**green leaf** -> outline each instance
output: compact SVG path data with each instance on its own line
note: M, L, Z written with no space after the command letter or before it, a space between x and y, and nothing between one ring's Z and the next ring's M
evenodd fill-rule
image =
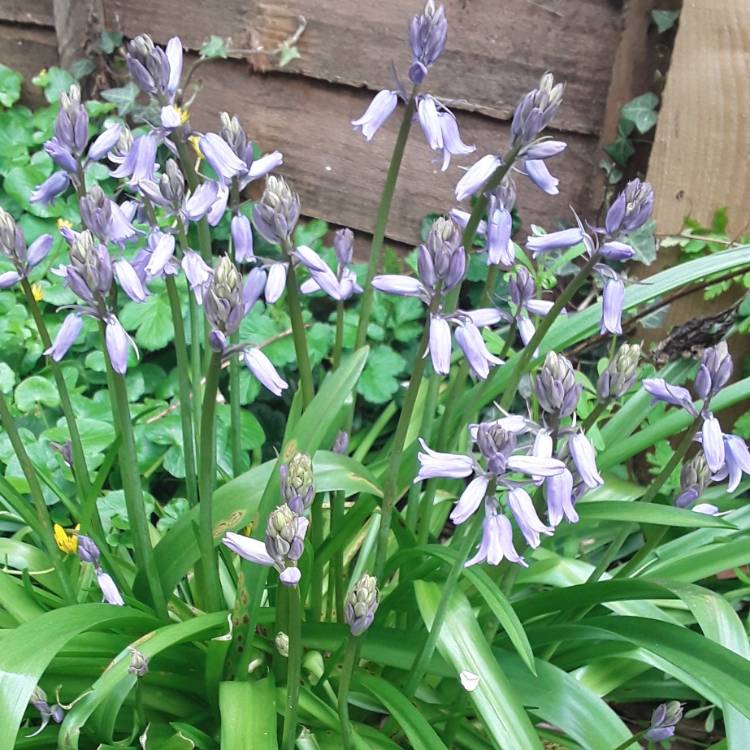
M57 389L53 383L41 376L34 375L21 382L16 388L14 396L15 402L20 411L27 412L31 410L40 403L51 408L59 405L59 394Z
M378 404L388 402L399 387L399 382L397 376L403 373L406 363L403 357L388 346L383 345L373 348L368 359L367 364L357 386L358 392L369 402Z
M664 505L614 500L616 501L582 501L575 505L581 520L598 520L617 521L689 528L733 528L732 524L722 518L700 513L687 509Z
M136 331L135 336L136 343L145 350L152 351L164 348L174 337L174 328L169 305L166 295L158 293L152 294L143 303L129 302L124 306L119 316L122 324L128 331Z
M651 16L659 34L664 33L672 28L675 24L679 16L680 12L679 10L651 10Z
M226 40L216 35L212 35L209 40L204 43L200 49L200 56L207 59L220 58L224 59L228 57L229 52Z
M20 98L21 84L23 79L21 74L0 63L0 104L5 107L11 107Z
M278 746L276 734L276 691L272 675L263 679L247 682L222 682L219 687L219 705L221 720L221 750L277 750Z
M634 259L645 265L650 265L656 259L657 251L655 236L656 221L648 220L642 227L628 235L627 242L635 251Z
M37 216L45 217L55 215L57 210L53 207L47 207L40 204L30 204L30 197L33 190L45 180L48 175L42 165L27 164L29 165L15 167L9 171L4 180L3 185L4 191L20 205Z
M67 71L56 66L54 66L43 71L32 79L32 83L43 89L46 100L51 103L57 103L62 93L67 91L71 85L76 83L75 78Z
M518 699L517 695L491 651L477 622L469 603L460 591L454 591L438 639L438 649L443 657L453 666L457 679L460 672L467 671L479 676L479 683L475 690L468 693L494 744L506 750L541 750L541 744L534 728ZM415 587L418 606L427 627L431 628L442 592L439 585L423 581L415 581Z
M430 724L422 715L418 709L397 689L389 682L379 677L359 672L356 682L379 700L403 730L409 742L409 746L415 750L447 750L445 745Z
M106 101L116 106L120 116L126 115L134 108L139 92L137 85L131 81L127 83L122 87L108 89L101 92L101 97Z
M100 35L100 47L103 52L108 55L112 54L123 43L123 34L120 32L103 30Z
M281 45L279 51L279 67L282 68L284 67L294 60L301 57L298 47L295 45L290 45L285 40Z
M153 624L153 619L127 607L115 607L105 604L81 604L50 611L3 634L0 656L0 705L0 750L13 750L19 727L33 690L51 661L62 647L78 634L96 628L104 628L128 624L147 627ZM223 613L220 618L225 622Z
M0 362L0 389L5 395L11 392L16 380L16 375L13 369L5 362Z
M657 117L656 108L659 102L658 96L652 92L648 92L635 98L623 105L621 112L621 117L626 120L633 123L640 134L644 134L650 130L657 122Z

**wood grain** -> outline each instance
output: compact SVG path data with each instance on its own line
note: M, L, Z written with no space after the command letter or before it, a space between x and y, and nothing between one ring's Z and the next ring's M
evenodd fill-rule
M0 0L0 21L46 26L51 28L54 24L53 13L53 0Z
M655 215L660 233L678 233L686 214L708 223L717 207L728 207L731 233L747 230L750 222L750 44L750 4L745 0L724 0L719 11L713 0L685 0L679 22L679 29L660 111L648 174L656 193Z
M24 75L21 102L29 106L46 104L41 90L30 83L31 79L42 69L57 64L58 56L55 33L52 29L32 28L17 25L0 23L0 62Z
M457 108L481 112L500 119L509 119L520 97L531 88L546 69L567 82L566 98L569 104L556 123L560 129L585 133L599 133L610 80L613 53L620 35L620 14L612 3L598 0L445 0L450 26L445 55L433 69L428 80L429 90ZM373 90L391 86L391 61L403 72L408 66L408 22L421 3L387 0L366 4L344 0L287 0L283 3L241 0L105 0L108 29L118 26L128 37L146 31L161 43L177 33L187 47L196 50L212 34L229 37L238 48L261 45L270 50L295 31L300 14L309 22L299 43L300 57L282 71Z
M262 76L248 74L242 64L228 61L204 68L204 85L193 107L195 126L205 129L218 129L218 112L226 109L237 114L263 150L280 149L286 158L282 171L292 180L301 196L304 213L367 232L371 230L398 124L398 116L394 116L369 144L351 129L350 121L360 115L370 99L370 94L299 77L274 74ZM405 242L416 242L421 217L430 212L445 212L454 205L453 189L462 172L453 163L445 174L432 163L434 155L424 143L420 129L415 125L404 157L387 236ZM568 151L550 163L554 173L561 179L561 194L552 198L544 195L523 178L519 178L519 206L524 222L535 221L551 227L557 219L570 220L569 205L574 205L586 213L597 150L595 137L570 135ZM478 146L476 154L457 163L468 165L478 156L501 147L507 141L508 125L474 113L459 113L463 139Z

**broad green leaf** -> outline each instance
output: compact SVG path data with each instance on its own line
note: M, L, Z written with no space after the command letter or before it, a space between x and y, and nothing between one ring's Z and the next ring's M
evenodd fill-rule
M70 86L76 82L75 79L68 71L56 66L53 66L44 70L32 79L33 83L43 89L46 100L53 104L59 102L60 94L68 90Z
M673 28L679 16L680 12L679 10L651 10L651 16L659 34L661 34Z
M50 611L4 634L0 651L0 718L0 750L13 750L18 730L32 692L49 663L63 646L75 636L88 630L126 624L131 625L147 626L155 621L132 609L117 607L105 604L80 604Z
M652 92L648 92L633 99L622 106L621 111L621 118L633 123L639 133L644 134L647 132L656 124L658 116L656 111L659 101L658 96Z
M536 678L513 654L504 654L497 659L502 664L508 678L525 706L529 706L532 713L536 714L545 721L557 727L587 750L601 750L605 748L613 748L631 736L629 730L607 703L579 682L576 678L559 668L540 659L536 660Z
M96 709L112 696L116 699L108 705L111 723L114 724L116 713L127 694L134 685L137 678L128 672L132 655L125 649L115 659L104 673L92 686L89 692L84 695L67 714L60 728L60 733L58 742L60 750L77 750L81 730ZM186 621L161 627L140 637L135 645L146 658L150 659L165 650L185 641L194 641L224 632L226 628L226 613L220 612L202 615Z
M614 500L610 501L596 501L580 502L575 507L582 521L597 520L618 521L669 526L688 528L732 528L732 525L721 517L716 517L677 507L657 504Z
M447 750L445 745L428 722L406 696L385 679L360 672L355 681L375 697L387 710L401 727L409 741L409 746L415 750Z
M468 671L479 676L479 683L476 689L468 694L494 743L506 750L541 750L541 743L511 684L501 669L487 643L468 602L462 593L454 591L438 639L438 650L454 668L457 680L461 671ZM442 593L439 585L423 581L415 581L415 587L418 606L427 627L431 627Z
M649 578L667 579L685 582L694 582L715 575L720 572L750 563L750 545L745 537L732 541L720 541L695 550L686 550L685 554L667 557L658 561L648 568L643 575Z
M7 612L19 623L31 620L43 614L44 611L25 590L21 581L4 572L0 571L0 607Z
M4 65L0 64L0 104L5 107L11 107L20 98L21 84L23 79L21 74Z
M228 58L228 48L226 40L216 35L212 35L200 48L200 54L201 58Z
M277 750L276 693L272 675L263 679L249 682L222 682L219 688L219 703L221 719L221 750Z
M388 346L378 346L371 351L367 364L357 386L358 392L369 402L379 404L389 401L399 388L398 376L403 373L406 363L403 357Z
M119 317L124 327L130 331L135 331L135 339L137 344L144 349L151 351L163 348L173 339L174 329L169 304L165 294L153 293L142 303L128 302L120 312Z

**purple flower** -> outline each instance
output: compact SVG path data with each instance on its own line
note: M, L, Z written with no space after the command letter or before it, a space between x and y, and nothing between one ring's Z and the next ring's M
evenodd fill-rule
M429 69L440 57L444 49L447 37L447 21L443 6L435 7L434 0L427 0L423 13L413 17L409 32L409 40L413 58L409 71L409 77L413 84L421 84Z
M427 95L418 97L417 110L418 118L428 145L432 150L441 150L443 147L442 130L435 100L432 96Z
M113 370L120 375L124 375L127 370L127 364L129 348L131 344L134 346L133 342L124 329L117 318L113 315L109 315L106 324L105 338L107 350Z
M124 606L124 601L120 592L110 575L97 568L96 573L97 583L101 591L104 601L112 605L119 606Z
M511 240L512 226L512 217L510 211L500 206L494 196L489 200L487 231L487 248L488 256L487 261L488 265L498 265L506 269L512 267L515 262L515 250Z
M126 59L128 69L135 83L145 93L158 99L161 104L172 103L180 83L183 63L183 51L179 37L174 37L169 40L165 50L156 46L148 35L143 34L136 37L128 43Z
M296 248L294 255L308 271L320 289L334 299L339 301L343 299L343 296L339 281L336 275L320 256L320 255L311 248L303 245Z
M157 140L153 134L149 133L135 138L125 158L117 169L112 171L112 176L119 178L129 177L131 185L136 184L143 180L154 180Z
M268 266L268 275L265 290L265 300L267 304L274 304L282 295L286 286L288 264L284 262L276 262Z
M732 434L724 435L725 461L725 465L720 474L726 474L729 478L727 489L728 492L733 492L738 486L741 480L742 472L750 476L750 452L746 443L741 437Z
M537 514L530 496L523 488L517 487L510 489L508 493L508 505L521 532L530 547L535 548L540 545L540 534L552 535L553 530L541 522Z
M167 272L176 273L176 268L171 267L175 265L174 261L175 239L173 235L160 232L159 230L155 230L149 235L148 244L148 260L144 269L147 276L152 278L160 276Z
M82 220L89 230L104 242L122 243L135 237L136 231L120 206L105 195L101 188L97 184L80 200L80 211Z
M669 384L662 378L647 378L642 381L643 388L652 396L654 402L661 401L665 402L671 405L680 407L684 409L693 416L697 416L690 393L686 388L680 386Z
M355 130L360 130L367 141L371 141L377 131L394 111L398 102L398 97L396 91L385 90L381 90L374 98L363 115L358 119L351 122Z
M596 464L595 453L593 446L582 432L577 432L570 437L568 441L568 449L572 458L576 468L586 486L593 489L605 483L598 471Z
M633 232L642 227L649 219L653 209L654 197L651 185L636 178L630 181L609 208L605 221L605 228L608 236L613 237Z
M215 181L206 181L197 186L191 195L186 200L184 206L185 215L192 221L197 221L205 217L211 209L218 196L219 186Z
M451 353L451 333L450 326L446 320L440 316L430 315L429 343L429 352L431 356L433 367L436 373L443 375L447 375L450 371Z
M373 287L379 291L399 296L403 296L423 298L427 293L423 285L418 279L401 275L386 275L375 276L372 281Z
M7 289L13 286L21 279L21 275L16 271L8 271L0 274L0 289Z
M635 252L632 247L622 242L612 240L602 244L600 248L601 255L608 260L618 262L628 260L634 256Z
M44 143L43 148L46 153L50 156L55 163L67 172L74 175L77 173L78 165L78 161L68 148L59 142L57 138L53 137Z
M203 260L199 254L191 250L187 250L184 254L181 264L191 289L195 295L198 304L202 304L204 295L207 289L213 275L213 271Z
M524 155L527 160L543 160L560 154L567 146L566 142L551 140L541 140L534 143L524 150Z
M554 250L567 249L576 245L583 241L583 232L580 227L575 227L542 235L530 236L527 239L526 248L534 254Z
M456 341L462 350L467 361L474 375L481 380L485 380L489 374L490 366L502 364L502 360L490 353L478 328L470 320L458 324L455 333Z
M555 178L549 171L544 161L538 160L527 160L523 162L523 171L533 184L545 193L549 195L555 195L559 194L559 179Z
M46 206L50 204L67 189L70 183L70 179L67 173L63 171L54 173L41 184L33 190L30 196L30 204L40 203Z
M704 416L701 434L704 455L709 468L711 472L717 472L721 470L725 462L725 446L721 427L718 420L710 412Z
M510 521L506 517L491 510L486 513L483 523L482 537L476 554L465 563L466 568L485 561L491 565L497 565L504 559L528 567L523 559L517 552L513 544L513 531Z
M674 736L676 726L682 718L683 714L682 704L677 701L671 701L668 703L661 704L653 711L649 728L644 737L650 742L660 742Z
M549 522L552 527L557 527L564 516L570 523L578 523L579 517L575 509L573 498L573 476L566 468L561 474L547 478L544 486Z
M243 187L249 182L266 176L275 169L279 168L283 163L283 154L277 150L253 160L250 164L247 172L246 181L241 180L241 186Z
M237 262L249 262L254 260L253 241L252 231L249 219L245 216L240 214L233 217L231 224L231 233L234 250L235 258Z
M145 301L149 295L148 290L146 289L131 263L124 259L121 259L113 263L114 274L120 286L130 299L137 303L141 303Z
M470 476L474 471L475 463L471 456L437 452L429 448L423 439L419 440L423 452L418 453L420 467L415 482L437 477L446 478L464 478Z
M288 388L288 384L282 379L266 355L258 348L249 348L244 350L241 355L242 361L252 373L266 388L277 396L281 396L284 390Z
M694 388L698 397L704 399L709 398L717 394L731 378L733 367L733 359L729 353L726 342L722 341L715 346L704 350L694 382Z
M445 171L449 166L451 156L461 156L473 153L476 149L476 145L466 145L461 139L456 118L447 108L443 108L438 113L442 137L442 146L443 156L442 171Z
M608 278L605 283L603 291L602 314L600 333L608 332L617 335L622 334L622 329L621 320L624 302L624 283L619 277L617 278Z
M461 201L480 192L489 179L502 163L502 160L497 156L493 154L488 154L479 159L475 164L466 171L457 184L455 190L456 200Z
M233 552L246 560L269 567L273 565L273 560L266 550L265 544L259 540L248 537L232 532L227 532L222 539L222 543Z
M60 362L67 352L77 339L83 327L83 322L80 316L76 313L70 313L64 320L53 343L44 353L49 356L56 362Z
M199 143L201 152L207 161L219 177L226 181L246 171L246 165L232 150L226 142L218 135L214 133L207 133L201 137Z

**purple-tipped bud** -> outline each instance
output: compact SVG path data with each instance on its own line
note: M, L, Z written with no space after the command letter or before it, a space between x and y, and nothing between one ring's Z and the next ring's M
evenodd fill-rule
M304 549L304 541L308 526L308 520L304 517L294 513L288 505L284 504L276 508L269 516L265 539L265 546L268 554L281 574L280 579L285 585L295 585L299 580L299 572L297 568L297 562L302 556Z
M176 37L170 39L165 50L156 46L148 35L143 34L136 37L128 43L126 59L128 69L136 85L145 93L158 98L161 103L171 103L178 88L182 72L183 58L183 52L180 40Z
M128 650L130 654L130 663L128 667L128 673L137 677L143 677L149 672L149 658L144 655L141 651L133 647L129 647Z
M269 175L266 182L266 187L261 200L256 203L253 210L253 222L256 228L267 241L276 244L281 244L288 242L299 218L300 206L298 197L283 178Z
M576 384L575 372L569 360L563 355L548 351L544 362L537 375L535 383L535 391L541 407L545 412L562 417L570 416L575 410L583 387Z
M526 307L526 304L533 298L536 293L536 285L531 275L525 267L520 265L508 283L509 294L513 303L520 309Z
M608 278L605 283L602 298L602 315L600 329L600 333L608 332L614 335L618 335L622 334L622 328L621 321L624 303L624 282L618 277L616 278Z
M351 262L353 257L354 243L354 236L352 230L347 228L342 228L337 230L334 236L334 247L338 263L343 267L348 266Z
M519 149L531 144L551 122L561 103L565 85L559 83L555 85L553 77L550 73L545 73L540 80L538 87L524 96L515 111L511 126L511 130L514 146Z
M54 173L41 184L33 190L30 196L30 203L34 204L39 203L43 205L50 205L60 195L66 191L70 183L70 179L67 173L63 171Z
M236 262L240 263L249 262L254 260L253 240L252 231L249 219L245 216L240 214L233 217L231 224L231 233Z
M77 540L77 552L79 557L83 562L90 563L97 565L100 558L100 550L92 539L85 535L79 534Z
M81 92L77 84L72 84L68 90L60 95L60 108L55 123L55 136L59 144L77 156L82 154L88 141L88 114L81 100Z
M600 400L604 401L621 398L632 386L636 380L641 352L641 347L637 344L630 344L624 343L619 349L600 376L597 385L597 393Z
M239 120L236 116L231 116L226 112L220 112L220 119L222 126L220 130L221 137L239 158L243 159L248 146L248 140L246 132Z
M700 498L711 479L710 472L704 453L700 451L683 465L680 476L680 493L674 503L679 507L687 507L693 504Z
M275 395L280 397L285 389L288 388L288 383L280 376L267 356L258 348L248 348L243 351L241 357L243 362L253 374L261 383L265 387Z
M677 701L671 701L668 703L661 704L653 711L649 728L645 735L645 739L651 742L660 742L671 737L675 734L676 725L682 720L683 712L682 704Z
M440 58L446 43L448 26L443 5L436 8L434 0L427 0L423 13L413 17L410 27L409 40L413 58L409 71L409 77L413 84L421 84L429 69Z
M694 388L697 396L704 399L715 395L724 387L731 377L733 369L733 359L724 340L713 347L707 348L704 352L694 382Z
M348 454L349 439L350 441L349 433L345 431L339 431L334 441L332 448L332 452L344 455Z
M631 233L642 227L649 219L653 209L654 197L651 185L636 178L628 183L623 191L610 206L605 221L607 236L614 237Z
M344 616L353 636L359 636L369 628L373 621L379 604L379 594L376 578L365 573L354 585L346 598Z
M245 313L245 307L243 295L244 289L243 281L240 273L226 254L220 258L207 289L203 301L206 316L212 327L228 335L234 333L238 328Z
M365 112L359 119L351 121L355 130L359 130L364 136L367 141L371 141L375 134L396 108L398 101L398 97L396 91L386 90L382 90L375 96Z
M292 510L299 515L305 514L312 504L315 492L312 460L308 454L297 452L287 464L282 466L280 473L281 495Z
M425 246L430 263L425 265L426 277L433 276L434 281L430 282L430 278L422 278L423 284L430 289L441 283L443 292L453 288L463 279L466 263L461 234L459 227L452 219L441 217L434 221L430 229Z

